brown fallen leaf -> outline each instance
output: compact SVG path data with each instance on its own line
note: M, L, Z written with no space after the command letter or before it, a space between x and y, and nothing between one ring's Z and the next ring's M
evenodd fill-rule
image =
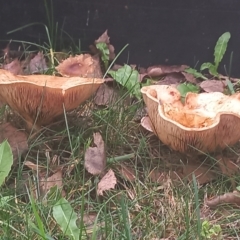
M104 170L106 165L106 160L105 145L101 135L99 132L93 134L93 141L96 146L94 147L88 147L90 148L86 149L85 156L85 160L84 165L85 167L88 172L94 175L98 175L102 173L103 173Z
M200 83L200 87L206 92L223 92L225 87L226 87L226 82L219 80L206 80Z
M147 74L151 77L160 77L170 73L177 72L181 72L185 70L185 69L189 67L185 65L174 65L170 66L166 65L155 65L157 66L152 66L147 69Z
M114 54L115 49L114 49L113 45L110 44L110 37L108 35L108 30L106 30L96 41L95 39L95 44L100 43L106 43L108 47L109 51L109 59L112 60L115 58L115 52Z
M151 121L149 117L147 116L146 116L142 118L141 121L141 126L148 131L153 132L153 128L154 129Z
M214 208L220 205L221 204L234 204L238 206L240 206L240 192L236 191L234 191L232 192L226 193L222 195L214 197L210 199L205 200L206 205L210 207L210 208Z
M179 181L183 178L182 173L174 171L169 171L167 172L162 170L156 169L154 169L150 172L149 177L153 183L154 182L157 183L161 185L165 185L166 181L169 179L171 179L172 182L181 182Z
M114 173L112 169L109 169L109 170L103 177L98 184L97 191L97 195L101 195L102 196L104 191L107 191L111 189L115 189L114 188L117 182L117 180Z
M27 74L42 73L46 71L47 69L48 71L48 69L45 58L42 52L38 52L38 54L33 57L30 61L26 68L25 73Z
M57 171L50 176L46 178L44 177L40 177L39 179L39 183L40 197L44 197L52 187L56 186L63 191L61 192L63 197L65 196L65 192L62 188L63 186L63 182L62 169L58 169L58 171Z
M20 61L18 59L14 59L13 61L7 64L5 64L3 65L3 69L7 70L13 74L15 75L19 75L23 74L22 67Z
M63 180L62 182L63 176L63 167L59 165L59 164L58 160L57 162L58 156L55 155L52 159L47 159L49 165L48 168L46 166L42 166L38 164L36 164L30 161L25 161L24 165L33 170L33 174L37 177L38 181L38 182L34 181L30 186L31 192L32 190L33 195L36 199L45 197L51 188L57 186L61 191L62 196L65 196L65 191L62 189L63 185Z
M210 170L209 167L205 166L204 166L201 164L189 163L183 167L183 178L187 178L189 182L192 181L192 175L194 174L199 184L204 184L209 182L215 179L216 179L216 175L214 171Z
M117 166L117 168L121 176L127 180L131 182L134 181L135 181L136 177L135 175L135 171L131 168L130 167L125 165L126 164L121 164Z
M226 175L227 176L231 176L235 174L239 173L240 168L238 168L240 167L228 158L219 156L217 157L216 157L218 165L221 170L222 174Z
M95 104L101 106L106 106L115 101L116 101L117 96L117 92L111 87L110 87L106 84L102 84L98 89L95 95L94 100Z
M25 153L28 149L27 136L24 131L22 131L16 128L9 123L5 123L1 125L0 126L0 142L2 142L6 139L7 139L11 147L13 155L14 163L16 164L18 159L21 154Z
M191 82L189 83L197 84L197 81L194 75L193 74L182 71L181 74L185 77L186 81Z

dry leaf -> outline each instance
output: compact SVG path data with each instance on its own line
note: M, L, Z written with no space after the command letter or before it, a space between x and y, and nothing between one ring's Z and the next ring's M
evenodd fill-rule
M141 126L145 129L151 132L153 132L153 126L151 121L149 117L147 116L146 116L142 118L141 121Z
M29 161L25 161L24 164L26 166L32 170L35 171L39 171L40 172L45 169L47 168L38 164L34 164L33 162Z
M209 167L197 164L191 163L192 164L185 165L183 168L183 177L188 179L188 181L192 181L192 175L194 174L199 184L204 184L209 182L215 179L216 179L216 174L212 171L209 168Z
M103 195L103 192L106 191L111 190L109 189L114 189L115 186L117 182L117 180L113 171L114 170L109 169L109 170L103 177L98 184L97 191L97 195Z
M33 57L30 61L26 69L26 73L30 74L37 73L42 73L46 71L47 70L48 70L44 56L42 52L38 52L38 54Z
M39 183L40 195L41 197L45 196L50 189L55 186L56 186L60 189L62 189L63 183L62 180L62 169L58 169L58 171L57 171L49 177L45 178L46 177L40 177L39 179ZM66 195L64 194L66 193L62 190L62 196Z
M165 76L163 80L159 80L156 84L161 85L175 85L177 87L184 79L183 75L182 74L177 72L172 72L174 73L170 73Z
M235 205L240 206L240 193L237 191L232 191L234 192L226 193L223 195L217 196L210 199L205 200L206 205L210 207L210 208L214 208L221 204L237 204Z
M121 164L116 168L118 169L120 174L127 180L131 182L135 180L136 179L135 172L133 169L128 166L124 165L125 164Z
M100 106L106 106L112 103L116 100L117 94L115 90L111 87L110 87L106 84L102 84L97 91L95 95L94 100L95 104L96 104Z
M5 123L5 124L0 125L0 142L2 142L6 139L7 139L10 145L12 150L13 156L14 161L17 161L19 156L28 150L27 135L22 131L14 127L9 123Z
M161 185L165 185L166 181L169 179L174 182L178 182L183 176L182 177L182 173L174 171L169 171L168 173L164 171L158 169L154 169L150 172L149 177L153 183L154 182L155 182Z
M20 61L17 59L16 59L11 62L7 64L5 64L3 65L3 69L7 70L13 74L15 75L20 74L20 75L23 74L22 69L22 67Z
M108 47L109 51L109 59L112 60L115 58L115 52L114 54L115 49L114 49L113 45L110 44L110 37L108 35L108 30L106 30L96 41L95 39L95 44L100 43L106 43Z
M147 69L147 74L151 77L158 77L163 76L170 73L177 72L181 72L185 70L185 69L189 67L185 65L174 65L170 66L164 65L155 65L157 66L152 66Z
M225 87L226 87L226 83L224 81L216 80L208 80L201 82L200 87L206 92L223 92Z
M93 136L94 140L93 140L96 147L90 147L86 150L85 155L85 160L84 165L88 172L94 175L96 175L100 174L104 171L106 164L106 160L105 145L103 140L101 134L97 132L98 133L94 133Z
M225 157L217 157L217 162L220 168L222 173L227 176L231 176L235 174L239 173L239 166L229 159Z
M197 84L197 81L193 74L185 72L186 71L182 71L181 74L184 75L184 76L186 80L186 81L190 82L194 84Z

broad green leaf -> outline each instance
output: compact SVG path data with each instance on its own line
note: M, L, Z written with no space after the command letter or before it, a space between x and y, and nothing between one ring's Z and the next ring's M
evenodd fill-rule
M6 141L5 141L0 144L0 186L2 185L5 179L8 175L11 169L11 167L13 163L13 157L11 148L8 142Z
M219 64L221 61L226 51L229 39L230 39L231 35L229 32L225 32L225 33L221 35L216 44L214 51L214 57L215 57L214 61L216 69L218 68Z
M191 68L188 68L184 70L186 72L191 74L195 77L197 78L201 78L205 80L208 80L203 74L199 72L195 69Z
M211 68L213 66L214 66L212 63L208 62L204 63L203 63L200 68L200 71L204 71L203 70Z
M209 67L209 72L212 76L216 76L216 77L220 74L218 74L216 66L213 65Z
M103 62L106 69L108 68L109 58L109 53L110 55L109 49L106 43L103 43L101 42L96 44L96 48L101 52L101 58Z
M72 239L74 240L78 240L80 235L80 229L76 226L77 215L72 208L70 204L65 198L62 198L54 205L53 210L53 216L56 221L60 226L61 229L64 234L68 236Z
M120 68L116 71L111 70L108 72L118 83L127 88L131 95L133 95L139 99L140 101L141 97L140 86L139 79L139 75L138 71L134 70L128 65L125 64L124 66Z
M177 88L180 93L182 97L185 97L188 92L192 92L197 93L199 92L199 87L193 84L189 83L185 83L178 85L178 87Z

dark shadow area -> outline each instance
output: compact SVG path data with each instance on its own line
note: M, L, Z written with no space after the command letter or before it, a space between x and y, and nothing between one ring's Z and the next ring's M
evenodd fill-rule
M73 44L70 35L76 44L80 41L82 50L88 50L88 46L100 35L107 29L112 43L116 47L116 52L120 51L125 44L129 43L129 46L119 58L119 62L128 62L134 64L138 64L145 67L155 64L186 64L193 67L199 61L200 64L208 61L213 61L213 52L215 44L219 36L228 30L232 35L229 44L227 52L222 62L220 73L226 74L223 67L224 63L229 69L229 62L230 54L233 50L233 55L232 76L240 76L240 53L239 49L240 41L240 2L236 0L232 0L228 1L224 0L148 0L129 1L117 0L114 1L110 0L53 0L54 18L55 22L58 22L59 30L63 30L61 40L65 46ZM7 32L30 23L37 22L47 23L46 18L46 11L44 5L44 0L20 1L5 1L1 0L0 19L1 42L0 47L5 47L7 42L3 42L3 40L10 39L27 41L41 44L43 41L47 41L44 27L39 25L30 27L12 34L6 35Z

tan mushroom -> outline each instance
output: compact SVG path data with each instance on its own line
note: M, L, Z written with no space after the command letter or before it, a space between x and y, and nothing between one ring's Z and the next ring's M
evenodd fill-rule
M62 76L69 77L77 76L82 77L89 77L102 78L102 74L100 65L99 60L97 57L93 57L89 54L83 54L79 55L75 55L77 56L67 58L56 67L57 70Z
M188 93L185 99L185 104L182 103L180 94L176 88L166 85L156 85L152 86L147 86L142 88L141 91L148 110L148 113L154 127L153 131L163 143L178 151L188 153L197 151L198 153L218 151L234 144L240 139L240 93L228 96L218 92L210 93L202 93L198 94L192 93Z
M0 68L0 101L6 102L10 107L21 115L26 121L29 128L32 127L34 123L37 128L41 126L51 123L54 118L62 114L64 107L66 111L72 110L77 107L91 96L104 81L103 79L74 77L69 78L43 75L27 75L29 76L14 75L7 71Z

